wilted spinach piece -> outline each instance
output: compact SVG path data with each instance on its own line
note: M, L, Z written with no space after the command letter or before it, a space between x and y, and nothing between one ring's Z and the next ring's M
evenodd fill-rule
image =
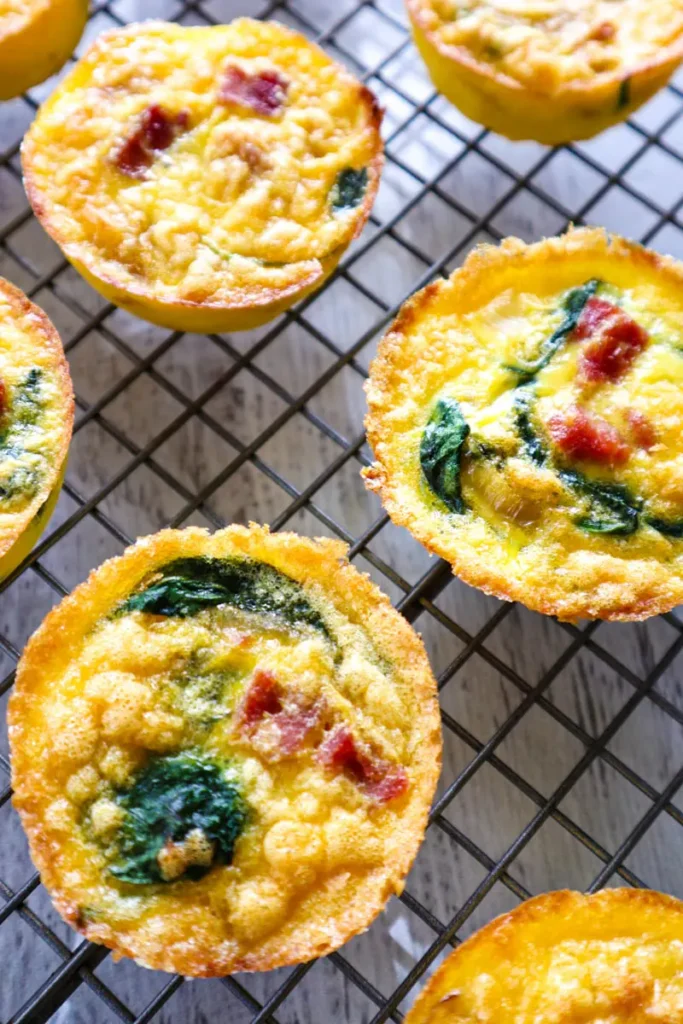
M420 448L420 460L423 473L431 489L451 511L457 514L463 514L466 509L461 492L460 470L463 447L471 430L463 417L459 404L454 398L439 399L423 433Z
M357 207L362 200L368 183L368 173L366 167L356 170L352 168L345 168L339 173L330 193L330 202L334 212L340 212Z
M532 363L520 365L507 365L506 368L520 377L523 382L529 381L541 370L547 365L574 329L588 300L595 294L601 282L597 279L591 279L582 286L572 289L566 293L563 302L564 317L561 323L551 336L542 343L540 355Z
M675 539L683 538L683 519L673 520L667 520L660 517L644 517L647 524L665 536Z
M218 765L202 755L188 752L177 755L155 758L140 774L131 788L117 797L117 802L126 813L118 834L118 862L110 867L110 872L119 880L133 884L163 883L157 857L167 840L182 841L195 829L200 829L214 844L213 863L231 864L235 842L246 824L246 809L238 789L227 781ZM183 877L195 880L203 876L210 868L194 865L188 867Z
M0 499L7 501L19 496L31 498L38 489L42 473L35 452L28 447L31 440L32 428L38 423L45 405L41 393L42 371L38 368L32 368L21 382L12 389L7 410L0 420ZM2 476L3 462L11 461L20 462L6 476ZM22 461L28 456L30 464Z
M160 569L161 577L131 596L116 609L117 614L138 611L159 615L184 617L191 616L206 608L224 604L233 606L245 611L266 614L274 614L293 626L312 626L331 638L322 616L309 602L300 584L269 564L242 557L230 557L222 559L211 557L189 557L175 560Z
M575 470L563 469L559 471L560 478L568 487L589 500L589 514L577 520L577 525L586 532L624 536L632 534L638 529L639 521L640 502L632 496L624 485L592 480Z
M532 387L525 385L517 388L514 399L513 408L516 428L522 442L524 452L532 462L540 466L546 462L548 457L547 448L533 427L531 420L531 413L535 395Z

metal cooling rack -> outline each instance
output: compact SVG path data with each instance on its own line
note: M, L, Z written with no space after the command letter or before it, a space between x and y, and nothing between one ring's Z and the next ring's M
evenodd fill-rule
M683 896L683 693L680 681L683 625L676 612L638 626L561 625L469 590L390 522L357 478L369 458L362 430L362 384L376 341L409 293L456 266L475 242L515 233L529 239L560 230L568 223L597 223L683 256L683 92L675 82L629 121L589 143L551 150L532 144L511 144L475 126L435 94L410 43L400 0L108 0L94 9L79 51L103 28L152 15L198 25L228 20L238 14L279 18L315 39L368 83L386 108L387 168L371 222L325 288L264 329L242 335L190 337L149 327L104 303L72 272L32 217L20 186L19 140L54 81L0 108L0 271L46 307L64 337L77 391L77 421L65 488L48 532L18 571L0 586L0 696L5 705L22 644L47 610L104 558L160 526L254 519L346 540L355 563L371 573L425 638L441 687L445 744L444 773L425 842L405 889L367 933L324 960L292 969L196 983L112 961L107 950L80 940L57 918L31 865L10 799L8 750L4 732L0 742L0 1016L8 1022L223 1021L238 1024L400 1021L424 977L474 928L533 893L566 885L593 891L605 885L652 886Z

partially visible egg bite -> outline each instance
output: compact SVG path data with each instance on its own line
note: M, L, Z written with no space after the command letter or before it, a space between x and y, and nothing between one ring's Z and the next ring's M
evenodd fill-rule
M6 100L19 95L48 78L63 66L79 41L87 19L88 7L87 0L0 0L0 100Z
M71 380L59 335L45 314L18 289L0 278L0 580L10 574L30 551L48 521L60 491L72 429L74 406Z
M440 766L441 740L436 687L421 640L370 580L347 563L345 545L252 527L232 526L213 535L196 528L160 532L100 567L49 615L24 650L9 708L14 800L29 838L31 854L59 912L82 934L148 966L195 976L222 975L240 970L264 970L326 954L371 923L392 893L399 892L422 837Z
M26 189L37 216L74 266L107 298L143 318L173 329L205 332L251 328L269 320L321 285L368 217L378 186L383 157L380 133L381 112L372 94L317 46L280 24L243 18L221 27L186 27L154 21L103 33L40 111L21 148Z
M367 386L369 409L366 425L377 463L363 473L369 486L379 493L394 522L407 526L430 550L451 562L455 574L492 594L562 618L642 619L683 603L683 265L598 229L580 229L531 245L509 238L500 247L479 246L450 278L430 285L409 300L380 346Z
M405 1018L405 1024L551 1024L683 1024L683 903L670 896L648 890L612 889L589 895L567 891L552 892L526 901L509 913L495 919L460 945L438 970Z
M683 3L679 0L536 0L406 0L415 40L436 87L470 118L512 139L529 139L552 145L589 138L627 117L666 84L683 58Z

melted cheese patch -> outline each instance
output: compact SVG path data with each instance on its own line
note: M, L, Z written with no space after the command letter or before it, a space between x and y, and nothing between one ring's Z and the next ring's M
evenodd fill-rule
M505 0L424 0L424 25L445 45L465 48L479 61L537 91L554 91L569 83L591 80L597 75L622 70L626 73L658 55L660 51L676 42L683 31L683 7L679 0Z
M149 287L156 296L204 303L268 288L285 289L312 270L307 261L324 259L349 242L364 215L361 196L356 206L334 209L334 188L341 171L367 169L371 183L378 172L370 166L380 149L374 106L368 93L346 72L306 39L277 24L241 19L227 26L196 29L158 23L108 33L98 41L41 111L28 136L33 191L64 248L123 287ZM117 164L117 155L152 106L185 123L169 146L158 152L142 177L127 176ZM283 105L270 114L220 97L227 67L247 76L276 75L287 84Z
M104 621L84 640L79 656L32 711L32 735L50 738L36 753L36 764L53 789L44 817L61 837L53 858L87 920L146 937L163 928L169 943L179 941L190 925L224 948L263 939L293 918L311 893L367 876L381 863L399 823L401 800L383 805L369 798L353 777L322 767L318 752L324 728L345 725L358 740L392 763L409 765L415 753L410 722L420 714L409 688L379 659L364 632L337 617L345 638L342 653L318 630L286 628L259 616L223 607L184 618L167 618L135 612ZM225 778L240 790L247 806L247 824L229 866L214 867L204 878L170 887L121 885L108 870L117 863L117 835L123 819L115 795L130 788L152 758L186 750L200 753L223 767ZM252 729L240 727L238 709L259 671L276 678L284 707L323 707L313 733L291 756L280 756L277 717L266 712ZM164 853L163 872L172 881L190 864L210 865L211 852L202 836L193 835ZM214 914L202 920L203 906L210 906Z
M571 893L556 893L530 901L511 914L494 921L450 956L427 992L406 1019L406 1024L527 1024L541 1021L571 1024L683 1024L683 906L659 894L634 892L614 897L609 890L593 898Z

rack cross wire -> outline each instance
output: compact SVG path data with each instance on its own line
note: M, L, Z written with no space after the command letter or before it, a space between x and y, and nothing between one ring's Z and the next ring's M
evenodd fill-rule
M364 442L362 384L375 343L409 293L458 266L473 244L515 233L530 240L573 223L598 223L683 257L683 93L675 81L629 121L594 141L555 149L508 142L471 123L434 92L413 48L400 0L152 0L107 0L94 6L79 52L103 29L142 17L172 18L186 24L215 24L241 14L277 18L303 31L367 82L385 108L386 170L371 221L324 288L267 327L241 335L191 337L143 325L97 297L72 271L32 217L21 187L19 141L54 81L0 107L0 272L36 298L61 328L77 391L77 419L67 480L49 531L18 570L0 585L0 700L5 706L22 644L47 610L104 558L119 551L141 533L194 522L212 527L248 517L345 540L354 561L388 590L401 612L422 631L438 675L445 737L444 772L425 841L405 890L366 933L323 961L273 973L189 984L182 978L146 972L73 935L56 916L31 864L11 804L6 736L0 742L0 1016L13 1024L42 1022L224 1020L236 1024L400 1021L422 978L474 927L533 893L566 885L593 891L605 885L658 886L683 897L683 688L679 680L683 624L676 611L637 627L559 624L467 589L393 525L358 479L370 456Z

